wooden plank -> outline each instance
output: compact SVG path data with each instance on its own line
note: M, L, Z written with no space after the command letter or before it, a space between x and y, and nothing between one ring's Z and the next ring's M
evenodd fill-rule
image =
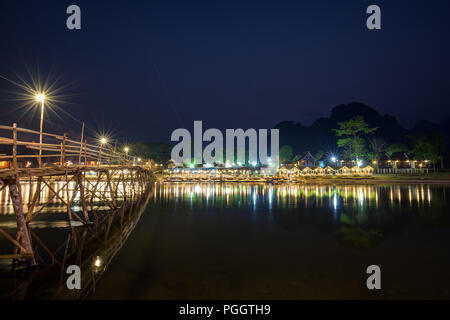
M31 256L28 254L2 254L1 256L0 254L0 259L17 259L28 258Z
M17 167L17 125L15 122L13 125L13 167L16 171Z

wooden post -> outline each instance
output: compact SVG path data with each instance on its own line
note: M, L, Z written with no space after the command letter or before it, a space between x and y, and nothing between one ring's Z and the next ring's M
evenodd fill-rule
M112 187L111 181L111 177L109 171L110 170L106 170L107 184L108 187L110 191L110 196L114 207L118 207L117 206L115 199L115 193Z
M30 255L25 259L30 267L36 265L36 261L35 261L32 248L31 241L25 220L23 212L23 204L22 200L21 189L18 176L16 175L14 179L9 180L9 192L10 196L13 206L16 218L16 222L20 239L19 239L21 246L25 249L25 253L22 249L20 253Z
M114 151L118 156L117 164L119 164L120 166L121 162L121 155L120 151L117 150L117 140L115 140Z
M84 121L82 124L81 138L80 143L80 149L78 163L80 166L81 162L82 153L83 143L84 127Z
M86 166L87 163L87 139L85 139L84 148L84 162Z
M13 169L16 170L17 170L17 125L15 122L13 125Z
M98 156L97 165L101 165L102 148L102 143L100 143L99 152Z
M72 222L71 208L72 202L70 198L69 189L69 182L68 178L67 171L65 173L66 191L67 210L68 218L69 216L69 221Z
M29 207L31 202L32 196L32 177L30 174L29 179L29 190L28 201L27 206Z
M77 181L80 192L80 196L82 204L84 218L86 223L89 223L89 216L87 210L85 194L84 186L81 175L81 172L79 172L75 175L77 175Z
M66 139L66 135L67 137L66 133L64 133L62 145L61 150L61 164L63 167L65 159L65 155Z
M62 152L63 148L63 144L61 141L60 146L60 162L59 160L60 166L63 166L63 150Z

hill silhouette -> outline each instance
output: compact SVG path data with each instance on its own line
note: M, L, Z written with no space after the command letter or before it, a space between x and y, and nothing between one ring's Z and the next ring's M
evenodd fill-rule
M382 115L376 110L364 104L357 102L352 103L339 105L332 108L331 113L329 118L324 117L316 120L311 126L307 126L291 121L284 121L279 123L274 127L280 130L280 146L289 145L294 149L295 154L299 154L305 151L310 151L314 154L320 150L327 152L336 150L336 137L333 129L338 128L338 123L347 121L358 116L363 116L366 123L371 127L378 127L373 136L382 137L389 143L410 143L408 136L415 134L421 134L442 133L447 141L447 150L450 139L450 116L446 117L436 124L430 121L424 120L418 122L412 129L408 130L401 125L394 116L388 114Z

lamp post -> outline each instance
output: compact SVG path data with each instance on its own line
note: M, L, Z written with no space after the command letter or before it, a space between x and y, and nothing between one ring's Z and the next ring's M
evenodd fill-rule
M102 149L103 145L107 143L107 139L104 137L103 136L100 140L100 147L99 151L98 164L101 165L101 161Z
M42 149L43 129L43 122L44 110L45 94L43 93L39 93L37 94L36 94L35 98L40 104L41 102L41 109L40 128L40 140L39 153L38 162L40 168L42 165Z
M124 150L126 154L126 161L128 161L128 154L129 148L127 147L125 147Z

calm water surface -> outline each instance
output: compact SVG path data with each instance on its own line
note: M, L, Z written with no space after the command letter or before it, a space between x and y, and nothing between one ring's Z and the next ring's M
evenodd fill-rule
M386 298L450 298L450 237L449 186L416 184L412 185L261 185L230 183L156 183L154 192L138 225L109 266L91 297L98 299L219 299L224 298L247 299ZM366 267L372 264L380 265L382 273L382 290L375 292L366 290Z

